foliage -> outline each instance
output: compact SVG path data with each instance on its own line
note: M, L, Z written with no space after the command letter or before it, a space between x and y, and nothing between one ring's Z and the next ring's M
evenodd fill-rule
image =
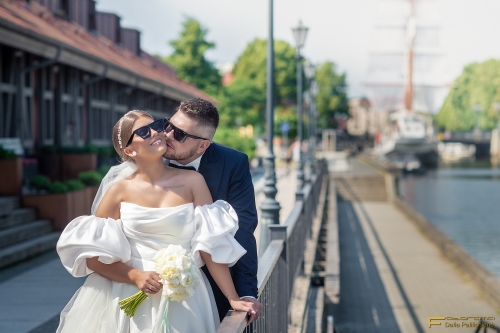
M218 71L212 63L205 58L205 52L211 49L215 48L215 43L205 40L209 30L203 27L197 20L191 17L187 17L183 24L183 29L178 39L168 42L174 49L173 53L168 57L156 56L161 60L171 65L175 68L177 76L186 81L193 84L210 95L216 95L221 87L221 78Z
M98 152L98 148L90 144L88 144L84 146L60 146L50 145L42 146L41 149L42 154L97 154Z
M224 127L230 127L246 125L256 125L262 123L263 119L263 112L266 96L260 91L255 82L244 78L238 78L225 88L218 98L218 108L220 115L220 125Z
M103 157L105 158L112 157L116 155L116 152L114 148L112 147L98 147L96 152L99 157Z
M496 60L492 59L481 63L475 63L465 66L461 75L456 79L454 88L451 89L441 109L436 118L438 125L449 131L471 131L475 126L477 117L479 127L483 130L490 130L495 127L498 120L498 112L495 108L495 103L500 102L500 60ZM474 110L474 105L481 105L482 109L478 116Z
M0 160L11 159L17 158L15 152L11 150L5 149L1 146L0 147Z
M38 175L32 178L31 178L29 182L29 186L34 189L38 192L45 190L47 191L50 189L51 183L50 179L47 177L42 175Z
M100 184L102 180L103 176L97 171L86 171L84 172L80 172L78 175L78 179L84 184L88 186L95 186Z
M111 166L105 164L100 167L99 168L97 171L100 175L102 179L106 174L107 174L111 167Z
M231 128L219 127L217 130L213 140L218 143L231 147L244 153L248 155L249 160L253 159L255 155L256 144L253 138L244 137L240 135L238 129Z
M235 78L235 82L239 79L245 79L253 83L256 89L256 97L263 104L265 103L267 80L267 39L256 39L249 43L243 53L239 56L232 72ZM296 70L295 49L289 44L284 41L278 40L274 40L275 70L275 97L278 104L288 103L296 98ZM262 110L265 105L261 105Z
M50 185L49 189L48 189L50 193L55 194L67 193L69 190L68 186L65 183L57 181Z
M85 184L82 181L78 180L68 180L63 183L67 186L69 192L70 191L77 191L81 190L85 188Z
M346 92L347 86L345 73L339 74L336 69L336 65L332 62L328 61L324 63L316 70L315 79L318 85L318 93L315 98L316 102L316 106L319 113L319 118L318 123L320 127L327 128L333 128L335 125L335 114L348 114L349 110L348 103L348 98Z
M42 154L47 155L56 154L58 151L57 146L53 145L45 145L40 148Z

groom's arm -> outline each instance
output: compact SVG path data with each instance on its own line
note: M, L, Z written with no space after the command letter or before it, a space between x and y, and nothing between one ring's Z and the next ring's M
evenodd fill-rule
M247 155L241 153L241 157L233 170L229 184L227 195L227 200L235 210L238 216L239 222L239 228L234 238L246 249L247 253L232 267L233 279L237 292L240 297L249 296L257 297L257 277L258 261L256 241L254 236L254 232L258 222L257 213L255 203L255 195Z

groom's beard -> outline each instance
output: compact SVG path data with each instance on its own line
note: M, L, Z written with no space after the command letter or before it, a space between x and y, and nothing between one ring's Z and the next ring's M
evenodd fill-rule
M163 156L165 158L171 160L183 160L188 159L194 156L195 156L197 150L199 145L197 145L190 150L186 152L176 154L175 151L171 150L167 150Z

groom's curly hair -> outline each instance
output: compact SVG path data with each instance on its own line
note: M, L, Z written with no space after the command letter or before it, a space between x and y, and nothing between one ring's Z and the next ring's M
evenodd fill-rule
M207 128L210 132L210 136L213 137L218 126L219 122L219 114L217 108L210 101L199 98L193 98L188 100L182 101L176 111L180 111L189 118L196 121L200 126Z

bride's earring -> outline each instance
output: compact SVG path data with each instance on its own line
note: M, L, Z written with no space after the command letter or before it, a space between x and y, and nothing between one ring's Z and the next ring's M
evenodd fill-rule
M138 155L137 154L134 150L131 155L134 156Z

